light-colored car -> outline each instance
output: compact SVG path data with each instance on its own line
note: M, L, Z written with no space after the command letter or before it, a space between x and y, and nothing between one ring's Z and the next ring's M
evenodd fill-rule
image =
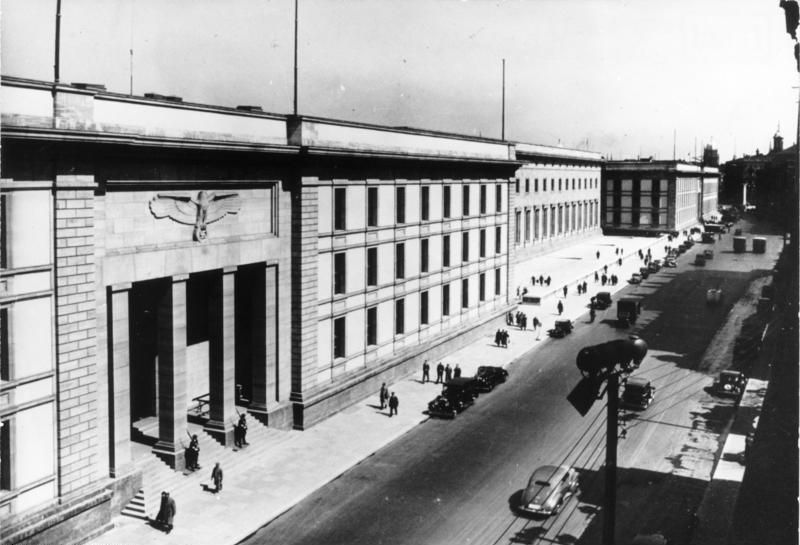
M667 268L673 268L677 267L677 262L674 258L670 257L669 257L664 260L664 264L663 266Z
M563 505L573 495L578 491L578 474L576 470L566 465L556 466L548 465L540 467L534 471L527 485L522 494L519 510L528 513L550 516L558 513Z
M628 377L625 381L622 395L620 401L623 407L639 410L643 410L649 407L654 398L655 388L649 379L637 377Z
M630 279L629 278L629 283L634 284L640 284L642 281L642 275L639 273L633 273Z

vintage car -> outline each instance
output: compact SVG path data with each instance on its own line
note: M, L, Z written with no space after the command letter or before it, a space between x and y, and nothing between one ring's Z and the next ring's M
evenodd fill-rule
M669 257L664 260L664 267L667 268L673 268L677 267L677 263L676 259L672 257Z
M742 372L730 370L721 371L719 376L714 382L712 386L712 391L717 395L724 396L739 397L744 392L747 382L747 378Z
M631 277L628 281L632 284L640 284L642 281L642 275L639 273L633 273Z
M629 298L621 298L617 303L617 317L619 324L625 327L636 322L641 311L641 303L639 299Z
M577 493L579 485L579 476L575 469L566 465L555 466L547 465L538 468L534 471L521 495L520 503L517 507L520 512L548 516L557 514L569 498Z
M703 252L703 254L706 260L710 260L713 259L714 255L714 254L713 250L707 249Z
M647 279L650 275L650 271L648 267L640 267L639 272L643 279Z
M479 392L488 392L493 391L494 387L506 381L509 373L501 367L491 366L480 366L477 370L475 377L477 383L476 387Z
M713 233L705 232L707 233L703 233L701 241L704 243L715 243L716 241L715 235Z
M622 406L628 408L640 410L644 410L652 403L654 396L655 388L649 379L637 377L628 377L624 382L623 392L620 401Z
M706 259L704 255L702 254L697 254L695 257L694 265L699 266L705 266L706 264Z
M722 291L723 290L719 289L712 288L707 290L706 295L706 304L715 304L719 303L722 299Z
M660 270L661 266L660 260L653 260L655 261L651 261L648 265L648 271L651 273L656 273Z
M592 307L597 310L604 310L608 308L612 305L612 300L610 292L605 291L601 292L598 292L594 299Z
M460 412L473 404L479 393L477 379L470 377L461 377L452 379L444 384L441 394L428 404L428 409L429 415L434 416L454 417L456 413Z
M548 331L548 336L556 338L562 338L566 335L572 332L573 328L572 320L565 319L563 320L556 320L553 328Z

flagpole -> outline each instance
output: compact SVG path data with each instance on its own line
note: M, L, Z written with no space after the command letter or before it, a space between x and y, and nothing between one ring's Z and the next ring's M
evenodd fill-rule
M293 83L293 114L296 116L298 112L298 8L299 0L295 0L294 5L294 54Z
M502 62L502 95L501 118L501 140L505 140L505 60L503 57Z

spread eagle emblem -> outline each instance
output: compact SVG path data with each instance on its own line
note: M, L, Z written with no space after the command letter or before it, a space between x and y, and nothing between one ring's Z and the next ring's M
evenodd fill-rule
M219 194L214 192L201 191L194 197L182 195L158 194L149 202L150 211L157 219L168 217L174 221L187 225L194 225L193 240L201 242L207 241L207 225L220 220L229 214L237 214L241 207L242 200L238 193Z

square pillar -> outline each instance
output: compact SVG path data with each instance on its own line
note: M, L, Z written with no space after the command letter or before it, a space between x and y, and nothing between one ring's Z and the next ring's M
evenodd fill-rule
M278 392L279 388L278 344L277 340L278 332L278 266L271 265L264 268L263 281L253 286L253 301L255 306L253 334L253 359L251 364L252 372L252 397L248 410L263 421L267 422L266 416L270 407L279 400Z
M129 298L132 285L127 283L107 287L108 314L109 390L109 448L109 459L110 476L115 477L126 472L131 462L130 375L130 343Z
M212 295L210 299L209 324L210 339L209 378L209 419L204 429L224 445L233 444L233 427L237 420L235 406L235 277L236 267L227 267L222 270L221 277L214 282Z
M186 313L186 300L188 275L171 276L171 282L163 294L158 304L158 405L159 439L152 451L163 459L175 470L183 470L185 466L185 455L182 440L188 444L188 437L185 437L187 420L186 339L187 318Z

